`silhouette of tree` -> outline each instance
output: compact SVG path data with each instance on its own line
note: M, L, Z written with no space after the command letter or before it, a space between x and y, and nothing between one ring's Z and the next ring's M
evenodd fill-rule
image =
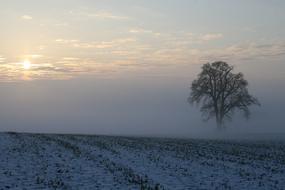
M225 127L224 122L225 119L231 119L233 114L237 110L241 110L246 118L249 118L250 114L249 106L254 105L260 105L259 101L254 97L249 94L247 89L248 83L244 78L243 73L233 73L233 66L228 65L226 62L219 61L217 62L209 63L202 65L202 70L197 79L192 82L191 91L190 97L188 99L189 103L193 104L194 103L201 104L201 111L206 121L213 117L216 117L217 128L221 129Z

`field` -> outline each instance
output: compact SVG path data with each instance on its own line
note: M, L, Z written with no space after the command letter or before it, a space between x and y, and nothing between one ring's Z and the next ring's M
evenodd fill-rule
M9 133L0 133L0 189L52 189L122 189L182 189L256 189L273 190L285 189L285 142L263 141L214 140L182 139L172 139L96 136L27 134Z

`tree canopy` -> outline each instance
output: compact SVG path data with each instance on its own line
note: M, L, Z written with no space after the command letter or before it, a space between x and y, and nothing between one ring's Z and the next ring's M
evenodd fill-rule
M191 88L191 92L190 96L188 100L191 104L196 103L200 105L201 103L201 111L206 120L215 117L216 119L217 127L220 128L224 127L224 119L231 119L233 114L237 110L241 110L246 118L249 118L250 114L249 106L254 105L260 105L259 101L254 97L249 94L248 89L248 82L244 79L244 75L241 73L233 73L233 67L222 61L217 62L209 63L202 65L202 70L197 79L192 82Z

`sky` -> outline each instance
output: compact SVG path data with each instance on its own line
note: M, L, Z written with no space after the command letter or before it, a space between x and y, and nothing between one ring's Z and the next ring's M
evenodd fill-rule
M180 135L185 136L198 133L211 133L214 129L214 122L203 122L198 108L187 103L191 83L200 71L204 63L222 60L227 62L235 67L235 72L243 72L249 83L250 93L258 98L263 106L252 108L252 118L247 122L237 113L232 122L227 123L229 130L256 133L285 133L283 110L285 106L285 63L285 2L281 0L242 0L238 1L230 0L119 0L51 0L47 1L31 0L10 0L0 2L0 122L0 131L106 134L137 135Z

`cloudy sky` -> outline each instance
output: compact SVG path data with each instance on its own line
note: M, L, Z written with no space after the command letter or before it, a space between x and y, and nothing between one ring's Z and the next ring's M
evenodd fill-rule
M0 21L1 25L0 36L0 108L1 130L48 132L69 132L123 134L188 134L213 128L212 123L202 123L198 108L189 106L186 101L191 82L199 72L202 64L218 60L226 61L235 66L236 71L242 71L249 81L252 94L258 97L262 104L262 108L253 108L254 112L251 120L245 123L238 115L231 124L232 128L248 129L261 132L271 131L278 132L285 130L282 125L285 121L282 112L284 106L285 56L285 2L281 0L243 0L239 1L229 0L119 0L51 0L47 1L31 0L10 0L0 2Z

